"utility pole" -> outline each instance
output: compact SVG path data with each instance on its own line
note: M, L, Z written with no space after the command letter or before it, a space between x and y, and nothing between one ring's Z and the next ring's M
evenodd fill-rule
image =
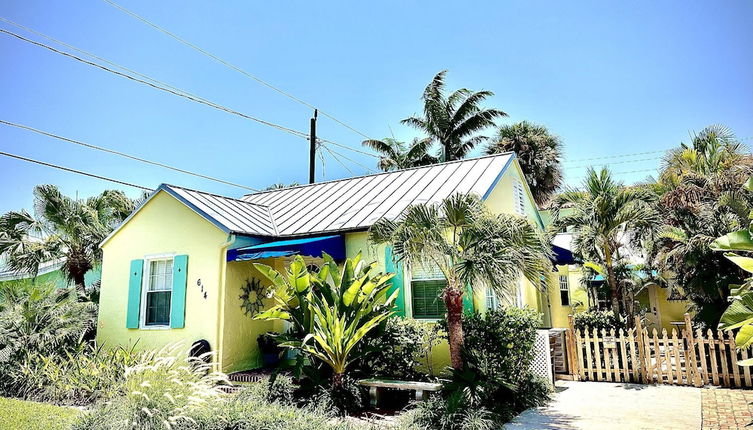
M318 110L314 108L314 114L310 121L310 141L309 174L309 183L311 184L315 182L315 168L316 146L316 123L318 114Z

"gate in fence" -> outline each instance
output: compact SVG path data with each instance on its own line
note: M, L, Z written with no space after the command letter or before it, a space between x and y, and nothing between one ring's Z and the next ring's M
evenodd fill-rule
M576 379L594 381L651 383L702 386L708 384L725 387L753 388L750 367L737 365L737 361L753 357L753 352L749 348L737 350L733 333L707 330L705 334L700 330L693 332L689 315L685 313L685 327L679 334L674 327L670 334L665 329L660 332L642 327L640 320L636 318L635 328L627 330L574 330L572 316L566 338L570 374Z

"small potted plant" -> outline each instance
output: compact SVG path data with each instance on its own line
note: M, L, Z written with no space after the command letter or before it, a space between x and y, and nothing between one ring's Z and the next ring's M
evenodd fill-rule
M279 333L269 332L268 333L264 333L258 336L257 340L262 356L263 366L266 368L271 368L276 366L280 361L280 355L282 350L277 339Z

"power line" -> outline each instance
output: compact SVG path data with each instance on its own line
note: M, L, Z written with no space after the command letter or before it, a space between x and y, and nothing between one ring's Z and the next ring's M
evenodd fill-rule
M331 153L336 154L345 159L365 169L367 172L372 173L376 173L376 172L367 166L364 165L357 161L350 158L343 154L332 149L327 147L323 142L321 146L322 147L323 147L329 151Z
M566 169L578 169L591 167L598 166L613 165L631 163L647 161L657 161L656 157L652 157L650 158L646 158L634 160L628 160L615 162L611 162L593 165L569 166L563 167Z
M332 150L325 146L320 146L320 148L322 148L329 152L332 157L341 165L352 175L355 175L353 171L344 164Z
M308 138L307 134L296 130L254 117L196 96L190 94L181 90L177 91L155 83L115 70L94 62L86 60L77 56L57 49L39 42L29 39L17 34L4 29L0 29L1 32L17 38L28 43L44 48L56 53L86 64L151 87L199 103L260 123L294 135L299 137Z
M148 191L153 191L152 189L139 185L115 179L94 174L70 168L49 163L25 157L0 151L0 155L21 160L28 162L69 172L119 184L136 188Z
M628 171L624 171L610 172L611 175L621 175L637 173L650 172L655 172L658 170L655 168L653 169L644 169ZM589 176L577 176L579 177L571 178L571 180L577 180L585 178Z
M182 173L228 185L256 192L260 190L249 187L210 176L171 166L163 163L150 160L107 148L64 137L28 126L7 121L0 119L0 124L19 128L57 139L63 141L96 150L112 154L140 162L160 167Z
M642 155L661 153L664 153L673 148L667 148L669 149L652 151L622 154L607 156L587 158L568 160L562 161L565 163L581 161L586 161L606 159L611 159L628 157Z
M78 52L120 69L128 73L117 71L91 61L86 60L69 53L59 50L39 42L24 37L12 32L2 29L0 31L24 41L73 59L117 75L171 94L178 96L248 119L261 123L302 138L308 139L308 134L260 119L219 104L141 73L61 41L45 34L0 16L0 20L33 33ZM373 157L379 158L379 156L326 139L320 140L342 148ZM129 73L137 76L141 79L129 75Z
M311 109L318 109L319 113L365 138L370 140L370 137L330 114L323 111L317 107L297 97L246 71L237 66L230 63L175 34L111 0L103 0L118 9L150 26L155 29L171 37L181 43L195 50L225 66L234 70L281 94Z

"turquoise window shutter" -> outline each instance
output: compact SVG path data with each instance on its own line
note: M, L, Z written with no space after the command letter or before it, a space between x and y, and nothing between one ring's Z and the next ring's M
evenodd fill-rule
M126 327L129 328L139 328L139 324L141 300L142 276L144 260L139 259L137 260L132 260L130 266L128 297Z
M386 272L391 273L395 273L395 275L391 280L391 287L389 291L389 295L392 295L396 289L398 294L395 304L395 314L401 317L405 317L405 305L404 290L403 286L404 282L403 266L401 263L393 261L392 248L393 247L387 246L385 250L385 264Z
M466 285L466 290L463 296L463 312L467 315L473 315L475 308L474 310L473 290L470 285Z
M185 307L187 283L187 275L188 255L176 255L173 261L173 279L171 303L170 324L170 328L183 328L185 324Z

